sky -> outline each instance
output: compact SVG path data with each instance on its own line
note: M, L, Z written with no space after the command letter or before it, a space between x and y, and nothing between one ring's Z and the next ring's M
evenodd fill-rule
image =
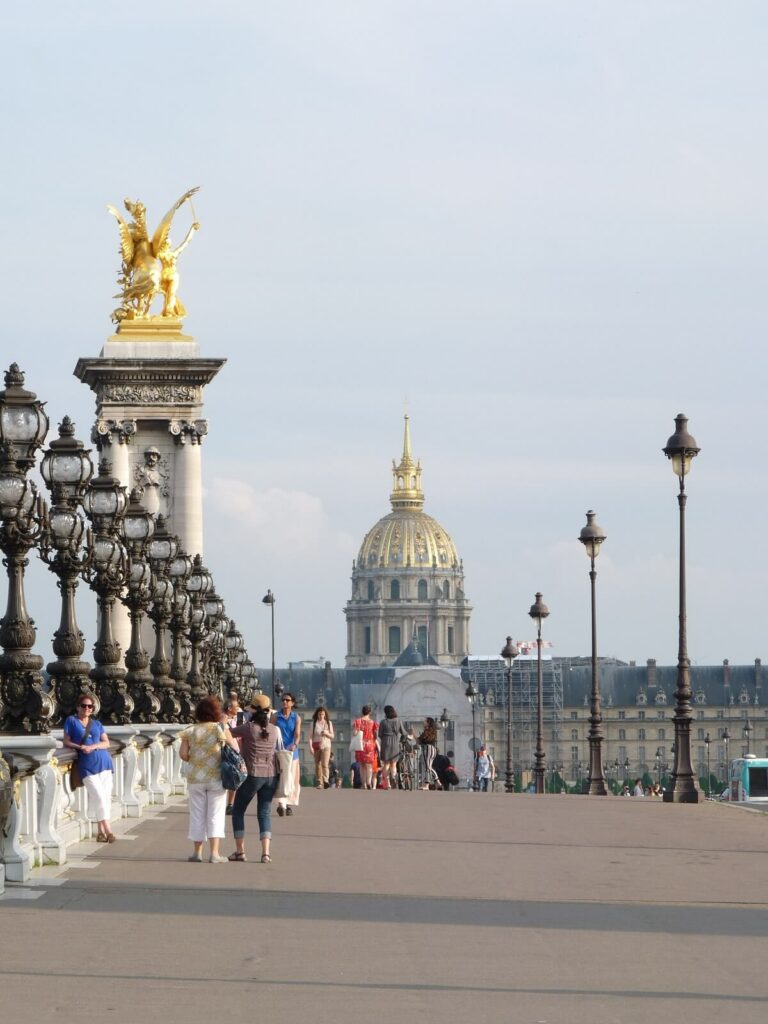
M257 665L271 660L267 588L275 592L276 662L323 657L343 665L351 567L365 533L390 509L391 459L401 453L403 413L410 414L414 454L422 460L426 510L450 532L464 561L474 655L496 654L507 636L530 639L529 607L540 590L551 610L544 631L556 655L589 654L589 565L577 536L591 508L608 535L597 565L599 653L671 665L677 657L677 481L661 451L682 411L701 449L688 482L688 644L694 664L768 659L765 613L768 422L766 372L768 9L764 2L531 0L157 1L150 10L104 0L45 0L4 14L2 80L5 152L0 220L2 368L17 360L56 424L68 413L86 440L95 414L93 394L72 375L77 358L97 355L109 334L118 263L116 230L105 204L141 197L155 222L186 188L201 185L194 207L202 228L179 262L187 323L204 356L228 358L204 397L210 432L204 443L205 559ZM28 601L45 659L59 615L54 580L39 562L29 567ZM92 595L80 593L80 625L93 642Z

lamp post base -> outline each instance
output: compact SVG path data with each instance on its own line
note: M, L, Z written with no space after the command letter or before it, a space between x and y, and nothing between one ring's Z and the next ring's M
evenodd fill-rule
M694 804L699 802L699 793L691 779L681 779L677 780L673 780L670 788L664 791L663 796L663 802L676 803L690 803Z

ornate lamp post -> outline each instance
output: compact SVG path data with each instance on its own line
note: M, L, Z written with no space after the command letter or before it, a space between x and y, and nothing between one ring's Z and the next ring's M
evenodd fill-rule
M172 661L169 674L175 683L175 692L181 708L180 717L181 722L193 722L193 708L191 700L191 687L186 683L187 671L185 666L184 645L190 622L191 601L185 585L192 571L192 559L180 548L169 567L169 575L174 587L171 616L169 626L171 634Z
M626 757L624 763L624 774L625 784L628 783L630 767L631 767L630 761L628 757Z
M707 778L706 795L709 800L711 797L711 785L710 762L710 748L711 740L709 732L707 732L704 740L706 752L707 772Z
M690 677L690 662L687 651L686 576L685 541L685 478L690 471L693 460L700 450L687 428L687 418L679 413L675 420L676 429L663 450L665 455L671 460L673 470L679 479L679 636L676 699L674 718L676 752L670 788L664 792L664 802L698 802L698 793L695 783L691 760L690 730L692 715Z
M507 636L505 645L500 653L506 664L506 751L505 774L505 792L510 793L514 792L514 777L512 761L512 669L514 660L519 654L519 649L513 644L511 636Z
M144 723L157 723L160 709L160 702L152 687L152 675L148 668L149 658L142 641L142 623L151 599L153 583L151 570L147 558L147 544L153 535L155 528L154 518L141 502L141 491L136 488L131 491L130 499L123 520L123 533L129 556L129 569L126 589L121 595L121 600L128 610L131 627L131 640L124 660L128 670L125 677L125 682L134 704L134 720Z
M272 699L273 707L276 703L277 694L275 688L275 596L269 588L267 593L262 599L262 603L270 606L271 620L271 679Z
M230 620L229 627L225 639L225 645L227 661L226 673L228 682L228 688L236 690L241 700L244 699L240 693L240 682L239 667L237 659L237 655L243 648L243 638L241 634L237 629L234 620Z
M750 742L751 732L751 728L748 718L743 728L743 736L746 741L746 745L747 749L746 752L748 756L751 752Z
M74 712L80 695L91 690L90 665L81 659L85 645L84 637L77 624L75 605L75 593L81 573L88 562L89 553L80 554L85 527L78 508L93 473L93 466L83 444L74 437L74 424L66 415L59 427L59 437L51 442L43 457L40 472L52 496L53 505L45 521L39 544L40 555L57 577L61 598L60 625L54 634L53 651L58 659L47 666L57 706L57 720L61 721Z
M477 790L477 744L475 724L476 718L476 705L478 693L470 677L465 691L465 695L470 703L472 719L472 738L471 742L472 758L473 767L472 772L472 789Z
M47 436L48 420L41 401L23 388L24 376L15 362L4 375L5 389L0 392L0 543L8 578L8 595L5 615L0 621L0 644L4 648L0 660L0 729L11 731L47 732L54 709L53 700L43 691L40 671L44 659L31 653L37 634L27 611L24 592L24 575L29 550L35 543L40 532L42 507L33 483L26 480L26 474L35 463L35 454Z
M119 537L122 519L127 503L125 489L117 478L111 475L111 463L106 459L100 459L98 474L91 482L83 498L83 506L96 534L90 538L90 558L84 574L97 597L98 617L98 637L93 649L95 665L90 674L95 686L101 709L99 713L103 721L124 725L130 721L133 710L133 701L127 690L120 646L113 634L112 609L129 575L127 553Z
M730 736L727 727L723 731L722 737L725 751L725 783L726 787L730 787L730 774L729 751L729 746Z
M595 560L606 537L605 533L595 521L595 513L591 510L586 513L588 523L581 530L579 538L590 560L591 606L591 674L592 678L590 712L589 746L590 758L588 785L588 795L607 795L602 759L602 747L603 737L600 686L599 680L597 654L596 603L596 579Z
M657 748L655 756L655 764L657 776L657 783L660 787L661 783L661 771L662 763L661 748Z
M174 591L172 582L169 576L169 567L178 550L178 541L167 529L165 517L158 515L154 535L148 544L148 554L154 577L154 585L149 615L153 622L155 631L155 648L150 664L155 692L160 701L160 721L179 722L181 713L181 706L175 694L175 684L170 675L170 665L167 655L166 633L172 615Z
M443 735L443 754L445 757L447 746L447 730L450 723L447 713L447 708L443 708L440 718L438 723Z
M213 585L211 574L203 564L199 553L193 560L192 571L187 582L187 588L191 601L189 636L191 644L191 656L190 667L186 680L190 690L192 701L194 705L206 695L204 677L200 665L200 644L206 632L207 596ZM212 594L216 602L212 613L217 615L223 604L219 598Z
M542 657L542 622L549 614L549 609L543 602L541 593L537 592L535 596L535 602L529 610L529 615L536 624L537 630L537 733L534 770L533 770L536 794L545 794L545 754L543 744L543 680Z

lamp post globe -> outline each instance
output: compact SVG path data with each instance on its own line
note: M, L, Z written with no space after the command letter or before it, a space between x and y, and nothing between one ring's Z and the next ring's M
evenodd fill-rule
M542 621L549 616L549 609L543 601L541 592L536 592L535 601L528 613L536 625L537 631L537 733L534 769L533 768L535 794L545 794L545 762L546 758L543 743L543 677L542 654Z
M596 600L596 576L595 561L606 538L605 531L596 523L596 513L590 509L586 514L587 522L580 532L579 540L583 545L590 562L591 622L591 678L590 725L588 738L590 757L588 784L588 794L607 796L607 790L602 760L602 750L603 734L600 685L597 652Z
M513 642L511 636L507 636L505 644L501 651L500 655L506 664L505 678L506 682L506 750L505 773L505 792L510 793L514 792L514 776L512 760L512 707L513 703L512 672L514 660L519 656L519 651Z
M671 461L672 468L679 481L678 503L679 507L679 615L676 702L674 716L675 742L675 755L671 783L663 796L665 802L697 803L699 796L695 781L691 757L691 723L693 715L691 702L690 665L687 648L687 620L685 522L685 511L687 496L685 492L685 478L690 472L693 460L701 451L687 428L688 420L683 414L679 414L675 419L675 431L662 451Z

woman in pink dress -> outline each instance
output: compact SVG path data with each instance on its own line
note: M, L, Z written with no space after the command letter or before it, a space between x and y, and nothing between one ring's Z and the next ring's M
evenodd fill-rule
M353 721L353 736L362 733L363 737L363 749L355 752L355 759L360 765L363 789L373 789L373 765L376 758L378 726L371 718L371 709L370 705L363 705L361 712L361 717Z

